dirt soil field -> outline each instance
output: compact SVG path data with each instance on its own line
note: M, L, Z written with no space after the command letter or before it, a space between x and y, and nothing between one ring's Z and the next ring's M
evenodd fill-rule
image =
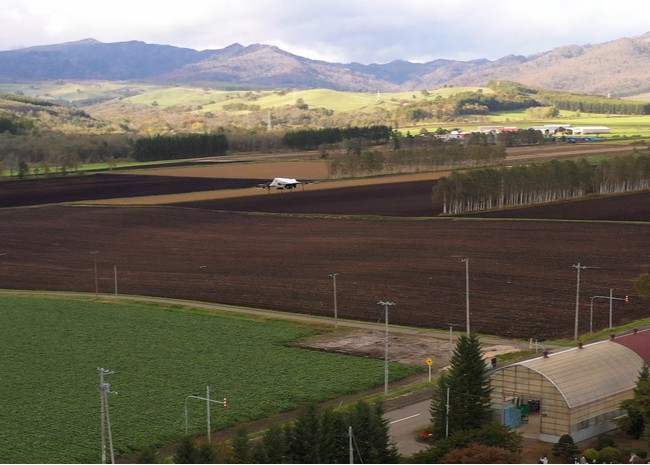
M431 202L431 188L441 172L321 183L291 192L267 191L250 187L275 175L315 178L323 172L323 161L311 160L303 162L233 163L154 169L155 174L108 174L0 183L0 206L51 204L35 208L0 208L0 280L3 288L84 291L95 291L94 267L92 251L96 252L99 293L114 293L116 278L119 293L170 297L331 316L333 304L332 273L337 273L337 298L340 318L382 321L378 300L392 300L391 323L426 328L465 328L465 257L469 257L469 281L472 330L506 337L543 339L572 336L575 322L576 263L588 266L580 276L579 332L607 327L609 315L608 303L597 299L591 313L590 296L609 294L631 295L631 304L614 303L612 317L615 325L647 316L647 305L633 293L633 280L650 269L650 192L514 210L493 216L603 220L608 222L571 222L439 219L440 208ZM98 201L129 206L89 205L88 199L111 199ZM522 150L508 156L529 157L531 152ZM203 168L217 178L197 176ZM50 205L55 202L79 200L71 205ZM563 145L553 150L574 149ZM635 221L622 224L611 220ZM178 177L192 171L192 177Z
M447 366L459 332L451 335L451 345L449 334L440 333L422 332L418 334L406 334L394 329L389 331L388 339L390 360L415 365L424 365L428 357L433 361L431 370L435 373ZM300 343L300 347L318 350L379 359L385 359L385 350L386 334L384 330L361 329L351 331L341 335L329 335L325 338L318 338ZM487 363L491 358L501 354L519 351L527 347L523 344L512 344L505 341L496 341L490 338L482 341L483 356Z
M223 178L219 179L170 176L140 176L132 174L104 173L100 174L74 175L50 178L15 180L0 182L0 208L102 199L123 198L146 196L157 196L167 194L190 193L200 191L209 191L225 189L239 189L252 186L267 179L257 179Z
M331 273L336 272L339 317L379 322L383 315L378 300L393 300L391 323L445 329L451 323L462 329L465 324L465 265L459 259L469 257L469 279L472 328L477 331L508 337L545 339L573 334L577 263L597 268L583 270L581 280L580 332L589 330L589 296L607 294L612 287L616 295L632 294L632 304L614 304L614 324L647 316L647 307L634 295L632 282L640 273L650 270L650 244L647 224L449 220L395 220L345 218L335 215L325 218L285 217L222 212L182 207L127 207L51 206L0 210L0 280L3 288L94 291L93 256L89 253L96 250L99 292L113 293L116 266L119 293L171 297L331 316L333 303ZM595 302L593 327L599 329L607 326L607 303Z

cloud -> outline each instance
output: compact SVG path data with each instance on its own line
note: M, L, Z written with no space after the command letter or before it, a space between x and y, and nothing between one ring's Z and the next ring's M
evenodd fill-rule
M614 6L610 0L550 0L534 3L515 0L404 0L398 3L386 0L339 0L317 1L287 0L188 0L184 2L164 2L149 0L127 0L97 1L81 3L76 0L4 0L0 13L0 49L5 50L21 47L78 40L91 37L104 42L134 40L192 48L199 50L223 48L233 43L249 44L260 43L275 45L289 52L315 59L340 62L383 63L398 59L423 62L441 58L467 60L482 58L496 59L512 53L526 55L543 52L562 45L599 43L623 37L634 37L647 32L650 22L650 11L643 0L618 0Z

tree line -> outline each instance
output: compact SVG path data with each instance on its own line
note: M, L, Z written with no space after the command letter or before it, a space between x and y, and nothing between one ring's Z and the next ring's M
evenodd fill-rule
M25 131L33 128L33 121L26 118L18 118L12 115L13 116L0 116L0 134L6 132L14 135L19 134Z
M585 113L610 114L623 115L645 115L650 114L650 104L643 102L638 102L621 99L600 96L578 95L562 93L554 93L546 92L542 100L543 104L552 106L560 110L579 111Z
M571 160L562 161L556 160L537 164L516 166L508 168L486 168L463 172L454 172L448 177L442 179L433 187L433 198L435 202L442 202L443 214L458 214L516 206L537 204L582 197L591 194L601 194L618 193L641 190L650 188L650 154L633 154L604 160L595 166L583 159L579 161Z
M182 134L171 136L159 136L139 138L133 142L133 158L138 161L168 160L207 156L223 155L228 149L228 142L226 136L220 133L213 133L211 134Z
M205 445L197 447L189 437L185 437L179 445L174 456L174 463L268 463L272 464L289 463L399 463L400 456L394 443L390 441L388 422L383 416L381 404L370 404L364 401L359 401L349 409L330 409L320 410L313 404L304 407L294 422L282 425L276 424L265 430L261 437L251 439L245 426L238 427L235 436L218 457L216 451Z
M330 144L339 143L345 140L352 139L362 139L374 144L386 143L390 138L393 131L389 126L381 125L375 125L363 127L339 127L306 129L290 131L286 132L282 139L283 145L290 149L305 150L313 150L324 144Z
M364 151L358 154L353 151L328 156L328 174L330 178L357 177L372 175L404 173L409 173L472 166L482 166L498 162L506 158L505 146L499 145L466 145L455 142L443 143L434 141L422 146L407 147L396 150L384 150Z
M517 96L524 105L517 108L530 108L538 106L546 106L556 108L560 110L578 111L587 113L610 114L643 115L650 114L650 104L646 102L628 100L598 95L577 94L573 93L537 89L509 81L490 81L488 87L495 91L497 95L504 95ZM535 105L526 104L525 96L534 101Z

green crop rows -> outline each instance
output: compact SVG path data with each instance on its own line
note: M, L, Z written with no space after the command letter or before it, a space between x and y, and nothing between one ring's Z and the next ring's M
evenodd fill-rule
M99 462L101 433L98 367L115 371L105 379L118 394L109 396L110 417L116 454L151 445L161 445L178 439L184 433L184 407L187 396L196 393L204 397L208 385L213 399L228 398L228 411L212 403L211 420L213 429L224 428L246 420L260 418L307 403L358 391L383 382L383 361L291 348L285 344L317 332L285 322L208 313L186 308L173 308L151 305L40 298L0 297L2 355L0 389L3 407L0 411L0 462L23 463ZM189 398L187 404L190 433L201 434L206 430L206 402ZM416 367L391 364L391 381L417 371Z

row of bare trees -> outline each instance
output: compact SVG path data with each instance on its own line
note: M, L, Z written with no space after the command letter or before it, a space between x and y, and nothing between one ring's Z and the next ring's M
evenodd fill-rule
M447 143L430 144L424 147L416 147L393 150L384 150L366 151L359 154L350 151L329 156L328 161L328 174L330 178L357 177L376 175L403 173L409 173L466 167L474 167L497 163L505 159L505 147L498 145L465 145L453 142Z
M617 193L650 189L650 155L644 154L612 158L593 165L584 160L552 161L539 164L523 165L506 168L487 168L463 172L453 172L450 176L439 181L433 189L433 198L435 202L442 202L443 214L458 214L516 206L538 204L581 197L591 194Z

